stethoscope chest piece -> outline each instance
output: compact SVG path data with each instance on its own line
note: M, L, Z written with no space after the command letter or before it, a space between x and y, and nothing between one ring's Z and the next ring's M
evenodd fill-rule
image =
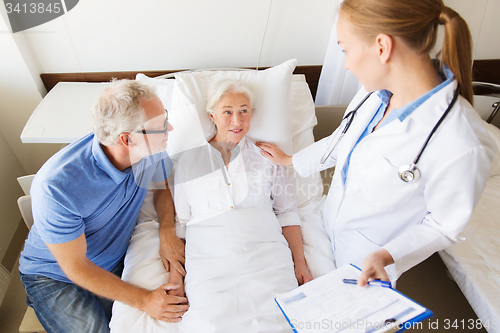
M411 165L402 165L399 169L399 178L405 182L409 183L417 181L420 179L420 171L415 164L412 163Z

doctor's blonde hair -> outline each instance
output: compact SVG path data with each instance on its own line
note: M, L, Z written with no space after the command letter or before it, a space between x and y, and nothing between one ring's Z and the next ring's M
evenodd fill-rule
M462 95L472 104L473 100L472 79L472 38L467 24L463 18L451 8L445 6L442 0L344 0L340 6L340 13L348 16L358 33L369 42L373 41L377 35L381 33L401 38L407 45L420 54L429 53L436 43L438 26L443 24L445 33L443 45L438 58L453 72L460 86Z

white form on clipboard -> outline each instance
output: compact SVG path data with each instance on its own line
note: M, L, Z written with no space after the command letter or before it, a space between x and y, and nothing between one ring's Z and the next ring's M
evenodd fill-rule
M295 332L302 333L343 332L347 333L360 332L376 333L385 332L397 332L412 327L411 324L425 319L431 316L432 312L392 288L377 286L359 287L355 285L343 283L343 279L357 279L360 274L360 269L352 265L345 265L308 283L283 294L277 295L275 300Z

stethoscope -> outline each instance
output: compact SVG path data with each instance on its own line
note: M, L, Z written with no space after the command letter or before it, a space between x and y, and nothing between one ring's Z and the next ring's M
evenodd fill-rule
M453 98L447 108L430 133L413 162L409 165L403 165L399 168L398 173L401 180L408 183L414 182L419 180L421 176L421 172L416 165L431 138L435 132L452 108L456 101L460 92L459 85L455 90ZM344 136L351 125L354 118L358 110L365 102L369 98L373 92L369 92L363 99L354 109L345 115L340 126L345 123L343 130L332 139L325 153L320 161L320 167L323 168L326 161L330 156L337 145Z

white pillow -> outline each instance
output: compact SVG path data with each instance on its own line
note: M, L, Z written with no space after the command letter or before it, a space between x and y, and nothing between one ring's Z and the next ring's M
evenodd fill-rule
M215 128L205 108L206 92L210 83L223 78L232 78L246 82L252 89L255 95L255 111L252 115L251 126L247 136L254 141L263 141L272 142L278 145L290 155L293 151L291 135L290 106L289 96L291 87L293 72L297 61L293 59L282 64L262 71L205 71L175 74L176 81L172 97L172 110L171 123L174 129L170 134L167 151L172 155L176 154L203 144L215 134ZM202 134L193 129L201 126ZM196 109L197 119L192 117ZM181 116L181 112L189 115Z
M136 76L136 80L140 82L148 85L155 89L156 94L162 102L165 108L170 111L172 103L172 93L174 89L175 79L161 79L151 78L142 73L138 73Z
M290 94L290 118L292 130L293 146L294 153L306 147L314 142L314 137L313 137L306 141L300 140L297 136L303 132L310 132L312 136L314 126L316 126L317 122L314 102L306 78L304 74L294 74L292 78L292 84Z

